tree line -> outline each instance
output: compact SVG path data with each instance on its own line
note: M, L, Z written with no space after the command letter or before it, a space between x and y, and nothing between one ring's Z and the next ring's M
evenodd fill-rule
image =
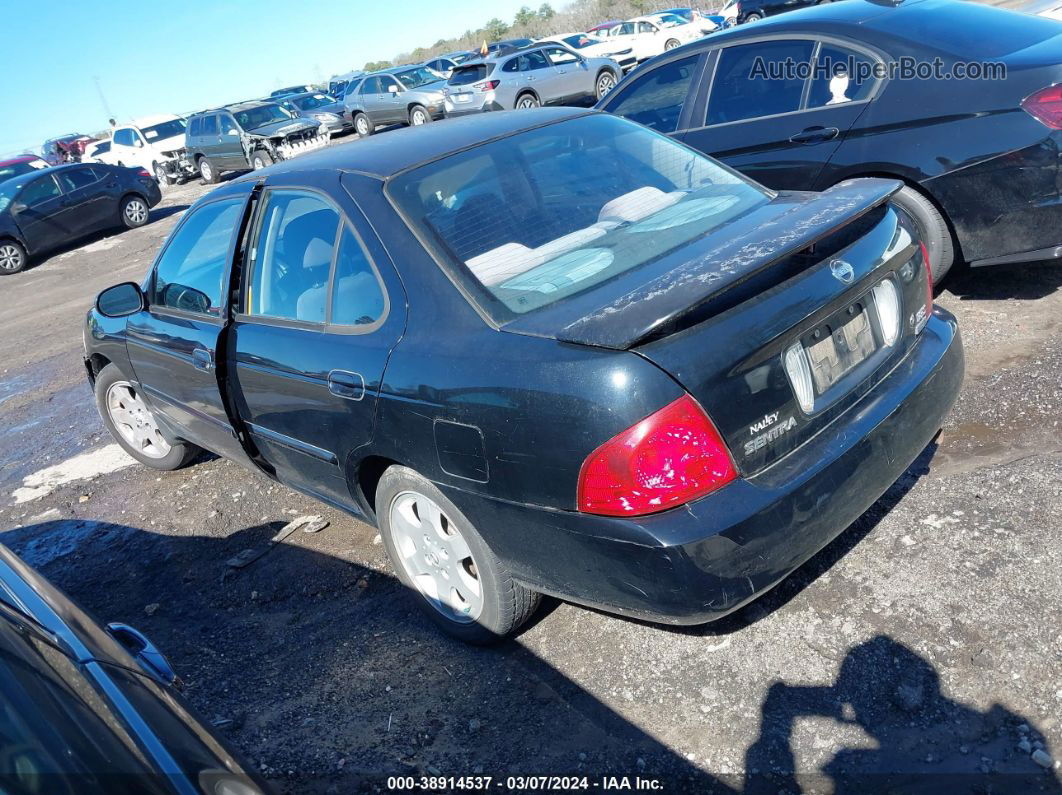
M478 29L466 31L458 37L442 39L427 47L418 47L411 51L399 54L389 61L373 61L365 63L363 70L372 71L398 65L423 62L442 54L455 51L477 50L484 44L507 38L527 38L536 39L555 34L582 31L608 20L629 18L677 6L674 1L660 0L574 0L557 12L548 2L535 9L525 5L518 10L511 24L496 17L489 20Z

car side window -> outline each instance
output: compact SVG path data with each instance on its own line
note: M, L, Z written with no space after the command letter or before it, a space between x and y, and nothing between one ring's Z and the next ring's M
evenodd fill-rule
M549 63L541 51L536 50L521 56L521 62L520 71L532 71L549 68Z
M605 108L609 112L629 119L666 134L675 131L695 73L699 56L695 55L662 65L631 81Z
M52 175L48 175L31 182L23 189L19 197L19 201L27 206L31 207L57 197L61 195L60 189Z
M381 93L396 93L402 90L397 80L389 77L380 78L381 88Z
M385 296L378 278L365 252L349 227L343 225L339 249L337 254L334 277L330 318L331 324L359 326L374 324L382 318L386 308Z
M329 280L340 220L339 212L319 195L303 190L282 190L269 191L264 204L254 247L251 275L246 295L247 315L324 324Z
M165 248L155 268L150 299L152 305L220 318L224 293L222 282L233 243L235 231L239 226L245 201L244 196L210 202L191 212L176 231Z
M66 169L57 173L56 177L62 187L64 192L70 192L87 187L99 180L92 170L86 167L80 168Z
M501 70L506 73L514 73L520 71L520 63L521 59L519 57L508 60L504 63Z
M653 33L657 31L656 27L650 23L642 21L638 23L638 33Z
M631 35L635 33L636 27L634 23L624 23L618 27L618 31L616 35Z
M550 47L543 50L550 62L555 66L569 65L580 62L580 57L574 53L562 47Z
M204 117L203 118L203 126L202 135L218 135L218 119L216 115L209 115Z
M708 104L706 125L711 125L776 115L800 110L805 81L799 78L787 64L809 63L815 43L809 40L777 40L729 47L721 51L712 84Z
M115 130L112 137L115 144L125 146L133 146L131 129L125 128L120 128Z
M872 75L872 69L877 60L863 53L831 44L823 43L820 49L808 96L807 108L814 108L865 100L871 95L877 82L873 76L862 79L862 75Z
M363 81L360 93L363 94L371 94L380 93L379 87L380 83L379 78L370 78Z
M223 135L238 135L239 129L235 120L231 115L226 113L219 115L221 131Z
M202 117L194 117L190 122L188 129L188 136L193 137L201 135L202 125Z

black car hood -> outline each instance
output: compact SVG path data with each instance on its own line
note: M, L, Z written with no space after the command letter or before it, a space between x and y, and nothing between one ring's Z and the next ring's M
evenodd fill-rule
M251 129L247 131L250 134L264 137L283 136L319 126L316 122L304 119L290 119L276 122Z
M560 341L618 349L628 349L687 312L784 257L808 247L883 203L903 186L895 180L871 178L844 181L822 193L788 192L716 229L682 249L594 288L512 320L502 327L505 331L556 339Z

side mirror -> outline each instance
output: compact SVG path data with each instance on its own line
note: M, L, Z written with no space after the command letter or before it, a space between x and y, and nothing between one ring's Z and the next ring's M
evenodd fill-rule
M21 213L27 209L27 205L23 202L17 200L11 203L10 209L13 214Z
M125 282L103 290L96 298L96 309L102 316L114 318L127 316L143 310L146 306L146 299L139 285L132 282Z
M118 622L108 624L106 628L108 633L137 660L146 673L165 685L180 688L183 684L178 677L167 659L149 639L133 627Z

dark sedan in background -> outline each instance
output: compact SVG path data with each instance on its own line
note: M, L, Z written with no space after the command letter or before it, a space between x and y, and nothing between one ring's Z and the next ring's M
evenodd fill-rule
M669 138L608 114L562 108L455 119L313 154L234 181L200 200L185 213L141 284L126 283L103 291L85 323L86 367L104 423L123 448L149 467L175 469L204 447L378 525L399 578L444 630L466 641L488 643L514 630L531 615L542 591L621 613L678 624L716 620L774 585L848 526L894 482L937 433L963 378L962 348L954 318L933 306L925 253L906 213L889 202L900 184L892 180L851 180L822 193L774 193Z
M887 176L906 184L893 200L911 215L928 250L935 281L939 281L956 260L982 265L1062 258L1062 25L1055 21L973 3L929 0L893 4L862 0L847 0L723 31L655 59L626 78L598 107L640 122L713 156L773 189L821 190L855 176ZM1006 78L946 79L966 62L1003 65ZM891 64L931 64L939 58L943 74L921 79L887 74ZM806 81L798 75L777 77L788 63L815 65ZM878 68L886 74L859 79Z
M49 164L41 158L35 155L25 155L0 161L0 182L25 174L34 172L41 169L48 168Z
M72 164L46 169L37 169L0 183L0 275L9 275L22 270L32 258L96 232L122 225L129 228L141 227L149 221L149 210L161 201L161 193L156 181L146 170L93 163L89 164Z
M170 793L224 795L256 795L267 791L265 784L193 713L176 692L179 681L163 655L139 632L125 624L111 624L103 628L8 549L0 544L0 790L11 795L80 795L87 793L110 795Z

